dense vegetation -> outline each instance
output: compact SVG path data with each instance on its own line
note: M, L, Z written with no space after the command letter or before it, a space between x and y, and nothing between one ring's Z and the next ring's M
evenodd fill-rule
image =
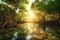
M24 40L22 37L22 36L24 36L24 39L26 37L27 33L24 33L24 29L23 28L20 28L20 30L19 30L19 27L18 26L19 24L27 20L25 19L25 16L28 16L25 14L25 11L27 14L28 10L26 9L26 5L28 5L29 2L28 2L28 0L0 0L0 37L2 37L3 36L4 38L12 38L13 34L18 30L18 31L23 31L23 33L21 32L18 34L21 35L18 37L18 40L20 36L21 36L22 39L21 40L23 39ZM43 27L44 30L46 31L45 28L47 27L47 28L49 28L49 31L47 32L51 33L56 36L60 38L60 0L35 0L35 2L32 4L31 9L35 11L34 13L35 13L35 15L37 16L39 21L38 22L42 22L43 25L45 25L46 27ZM50 31L53 30L53 32ZM48 27L47 27L48 24ZM10 32L10 31L12 31ZM20 33L22 33L20 34ZM9 29L9 30L8 29ZM1 31L2 30L2 31ZM8 31L7 30L8 30ZM4 39L3 40L4 40ZM6 40L7 40L7 39Z

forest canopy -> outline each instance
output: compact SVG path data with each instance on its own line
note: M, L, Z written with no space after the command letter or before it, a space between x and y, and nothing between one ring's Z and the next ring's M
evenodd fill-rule
M50 32L52 29L55 33L52 32L52 34L54 34L60 36L60 29L59 31L60 27L59 28L60 24L60 0L0 0L0 29L1 29L5 28L3 29L8 28L13 28L17 27L21 24L30 22L31 23L35 23L44 24L41 26L45 26L43 28L46 32L46 27L51 29L48 29ZM47 27L48 24L49 27ZM51 28L50 27L51 25ZM54 26L54 27L53 28L53 26ZM57 30L55 30L55 29L56 29ZM56 32L57 32L57 33L56 34ZM53 30L53 29L54 29L54 30Z

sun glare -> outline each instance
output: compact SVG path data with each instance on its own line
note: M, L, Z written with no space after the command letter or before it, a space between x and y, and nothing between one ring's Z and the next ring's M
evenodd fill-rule
M31 9L32 4L36 1L34 0L28 0L29 3L28 4L26 7L27 11L28 11L27 16L27 20L28 22L33 21L37 18L34 17L36 17L34 11L32 10ZM28 27L29 33L32 33L33 31L31 24L32 25L31 23L28 23Z
M31 0L27 1L29 2L26 9L28 10L28 16L27 20L29 21L33 21L34 15L31 9L31 6L34 1L35 3L35 0Z

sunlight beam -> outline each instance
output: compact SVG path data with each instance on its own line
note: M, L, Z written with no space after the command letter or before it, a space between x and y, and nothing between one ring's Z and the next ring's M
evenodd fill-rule
M27 9L29 14L28 15L28 21L31 21L34 17L34 15L31 9L32 4L36 1L34 0L29 0L28 2L30 3L28 4L26 9Z

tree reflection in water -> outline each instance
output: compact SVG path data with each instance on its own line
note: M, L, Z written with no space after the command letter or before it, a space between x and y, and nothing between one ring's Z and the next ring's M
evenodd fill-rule
M27 40L30 40L30 38L31 38L31 40L38 40L39 39L39 40L41 39L41 40L58 40L58 38L49 33L48 33L47 32L43 30L43 27L40 24L37 23L24 23L24 24L19 25L20 27L24 28L26 31L27 32L27 35L26 38ZM28 36L31 35L30 38ZM27 39L27 38L29 38L29 39ZM32 36L32 37L31 37Z

